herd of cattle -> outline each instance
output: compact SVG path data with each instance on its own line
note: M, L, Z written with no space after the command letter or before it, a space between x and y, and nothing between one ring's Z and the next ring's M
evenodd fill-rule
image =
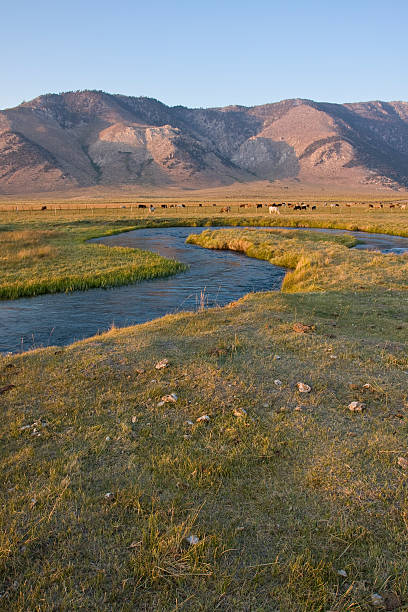
M267 208L270 215L271 214L280 214L280 208L287 208L296 211L312 211L317 210L317 204L306 204L303 202L299 203L281 202L280 203L266 204L259 203L251 204L248 203L236 205L240 209L248 209L253 208L258 209ZM163 204L155 206L153 205L137 204L138 209L147 209L153 214L157 208L165 209L170 208L186 208L186 204ZM407 204L395 204L391 203L385 205L381 203L377 205L371 204L368 205L368 210L372 210L376 208L384 209L384 207L391 209L398 208L403 210L407 208ZM320 206L334 208L340 208L340 203L325 203ZM231 212L233 206L229 205L227 206L223 206L220 210L221 213L227 213ZM213 207L217 207L217 204L198 204L198 208ZM352 204L350 203L344 203L345 207L351 208Z
M267 208L270 214L280 214L280 209L283 208L291 209L295 211L313 211L318 209L316 204L281 202L272 204L258 203L251 204L249 203L233 205L239 209L249 209L253 208L258 209ZM130 206L131 209L135 208L145 210L154 213L156 209L181 208L186 208L186 204L161 204L159 205L135 204ZM399 209L404 210L408 207L406 203L388 203L386 204L381 203L377 204L368 204L368 210L381 209ZM326 203L319 205L322 207L339 208L343 206L350 208L356 203L345 203L341 205L338 203ZM199 208L216 207L220 205L206 203L204 204L198 203ZM229 213L232 209L231 205L221 207L220 213ZM47 210L47 206L40 206L43 211ZM121 208L128 208L130 207L122 204Z

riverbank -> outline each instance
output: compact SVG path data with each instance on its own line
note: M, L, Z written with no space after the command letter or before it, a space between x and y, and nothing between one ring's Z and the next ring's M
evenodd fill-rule
M308 227L352 230L393 235L408 236L408 214L405 210L379 209L367 212L367 208L362 206L328 209L321 206L315 211L299 212L285 210L284 214L272 217L253 208L248 216L238 212L226 215L216 208L208 215L208 211L200 213L198 208L186 205L185 209L156 209L154 215L144 212L137 215L129 209L108 210L46 211L23 211L2 213L0 219L0 248L2 267L2 276L0 280L0 299L12 299L43 294L124 285L145 279L171 275L183 269L177 262L164 260L151 253L142 253L124 249L109 250L104 246L86 242L92 238L148 227L199 226L257 226L282 225L290 227Z

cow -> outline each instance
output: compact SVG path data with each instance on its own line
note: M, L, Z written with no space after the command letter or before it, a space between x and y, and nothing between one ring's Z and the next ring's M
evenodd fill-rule
M373 204L369 204L369 208L372 209L374 208L374 205Z
M316 210L317 208L316 204L315 206L314 204L311 208L312 210Z
M269 214L275 213L274 214L280 215L280 211L279 211L278 207L274 206L269 206Z
M262 204L257 204L256 207L258 209L262 208Z
M41 211L47 210L47 206L43 205L41 208Z
M161 207L163 209L167 209L168 206L166 204L162 204Z
M138 207L140 209L146 209L147 207L147 206L143 204L139 204Z
M222 213L225 213L223 212L227 213L231 211L231 207L229 206L227 206L223 208L219 211Z

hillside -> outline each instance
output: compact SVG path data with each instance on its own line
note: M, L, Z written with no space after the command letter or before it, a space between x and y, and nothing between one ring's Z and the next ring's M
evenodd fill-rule
M44 95L11 109L0 111L0 194L24 193L101 186L138 185L144 188L156 187L202 188L260 181L290 181L299 184L329 185L336 188L370 186L374 189L383 188L399 189L408 187L408 102L371 102L339 105L296 99L254 107L235 106L212 109L189 109L181 106L169 107L154 99L110 94L92 91Z

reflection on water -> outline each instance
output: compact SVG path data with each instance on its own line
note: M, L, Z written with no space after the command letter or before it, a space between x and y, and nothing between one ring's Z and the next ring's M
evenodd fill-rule
M241 297L249 292L278 289L282 281L285 271L266 262L248 258L242 255L226 251L213 251L186 244L185 239L191 233L200 233L204 228L179 227L139 230L97 240L111 246L119 245L155 251L164 256L189 264L190 268L186 272L164 279L157 279L111 289L95 289L83 292L49 295L0 302L0 352L26 350L36 346L62 345L108 330L113 323L119 327L145 322L172 312L197 309L203 304L207 306L224 305ZM350 232L368 243L356 248L373 248L386 251L403 249L408 250L408 239L396 237ZM341 230L337 233L347 233Z

